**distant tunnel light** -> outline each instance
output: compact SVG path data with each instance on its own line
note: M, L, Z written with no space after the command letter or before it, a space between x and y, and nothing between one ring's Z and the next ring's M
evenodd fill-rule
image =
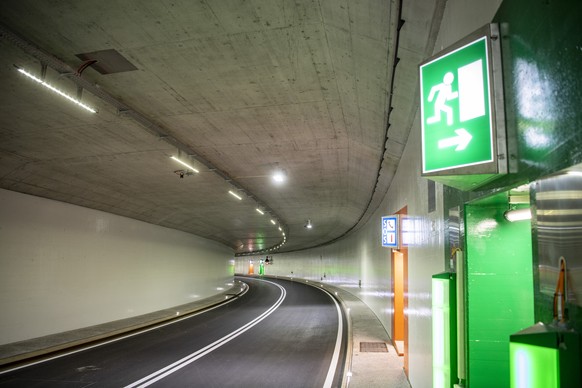
M528 207L523 209L509 210L504 213L504 217L510 222L529 220L532 218L531 211Z
M197 173L199 173L199 170L198 170L174 156L171 156L171 160L172 159L180 164Z
M272 219L269 221L274 225L276 225L276 222Z
M239 200L243 200L241 199L243 198L234 192L230 190L229 189L228 193L231 194L231 195Z
M256 211L262 215L264 215L264 213L261 209L257 208L256 207Z
M79 100L75 98L45 82L39 78L29 73L23 69L17 67L17 70L24 75L35 81L45 87L63 97L81 107L93 113L97 113L97 110L83 103Z

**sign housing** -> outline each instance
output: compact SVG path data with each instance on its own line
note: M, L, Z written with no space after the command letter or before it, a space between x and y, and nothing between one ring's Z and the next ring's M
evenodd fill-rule
M498 27L495 23L484 27L419 65L420 79L422 149L422 175L445 184L462 189L469 189L478 187L500 174L507 173L507 152L499 35Z

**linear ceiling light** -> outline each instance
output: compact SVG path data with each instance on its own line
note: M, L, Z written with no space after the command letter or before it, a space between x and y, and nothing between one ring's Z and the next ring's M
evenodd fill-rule
M264 215L264 213L261 209L257 208L256 207L256 211L262 215Z
M33 80L52 91L72 102L81 107L93 113L98 113L95 109L83 103L79 99L74 98L62 91L45 82L41 79L29 73L23 69L17 67L17 70L21 73Z
M243 200L241 199L243 198L234 192L230 190L228 191L229 193L230 194L239 200Z
M511 222L529 220L532 218L531 211L528 207L523 209L509 210L504 213L504 217L509 221Z
M276 225L276 222L272 219L269 221L274 225Z
M199 173L199 170L198 170L186 163L180 160L176 157L175 156L171 156L171 160L172 159L177 162L186 167L190 170L195 171L193 172Z

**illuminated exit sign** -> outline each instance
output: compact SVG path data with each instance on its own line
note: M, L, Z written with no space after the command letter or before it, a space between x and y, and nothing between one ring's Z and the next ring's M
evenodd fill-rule
M505 158L505 134L501 80L501 67L497 26L493 24L487 26L423 63L420 68L422 152L422 175L437 175L492 174L505 173L506 168L500 167L498 161L500 144Z

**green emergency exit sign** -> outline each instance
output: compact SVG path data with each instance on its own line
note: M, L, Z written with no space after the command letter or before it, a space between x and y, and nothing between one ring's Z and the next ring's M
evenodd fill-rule
M491 51L491 35L488 27L485 32L476 33L420 65L422 156L422 175L494 174L499 172L497 164L497 145L495 103L494 99Z

